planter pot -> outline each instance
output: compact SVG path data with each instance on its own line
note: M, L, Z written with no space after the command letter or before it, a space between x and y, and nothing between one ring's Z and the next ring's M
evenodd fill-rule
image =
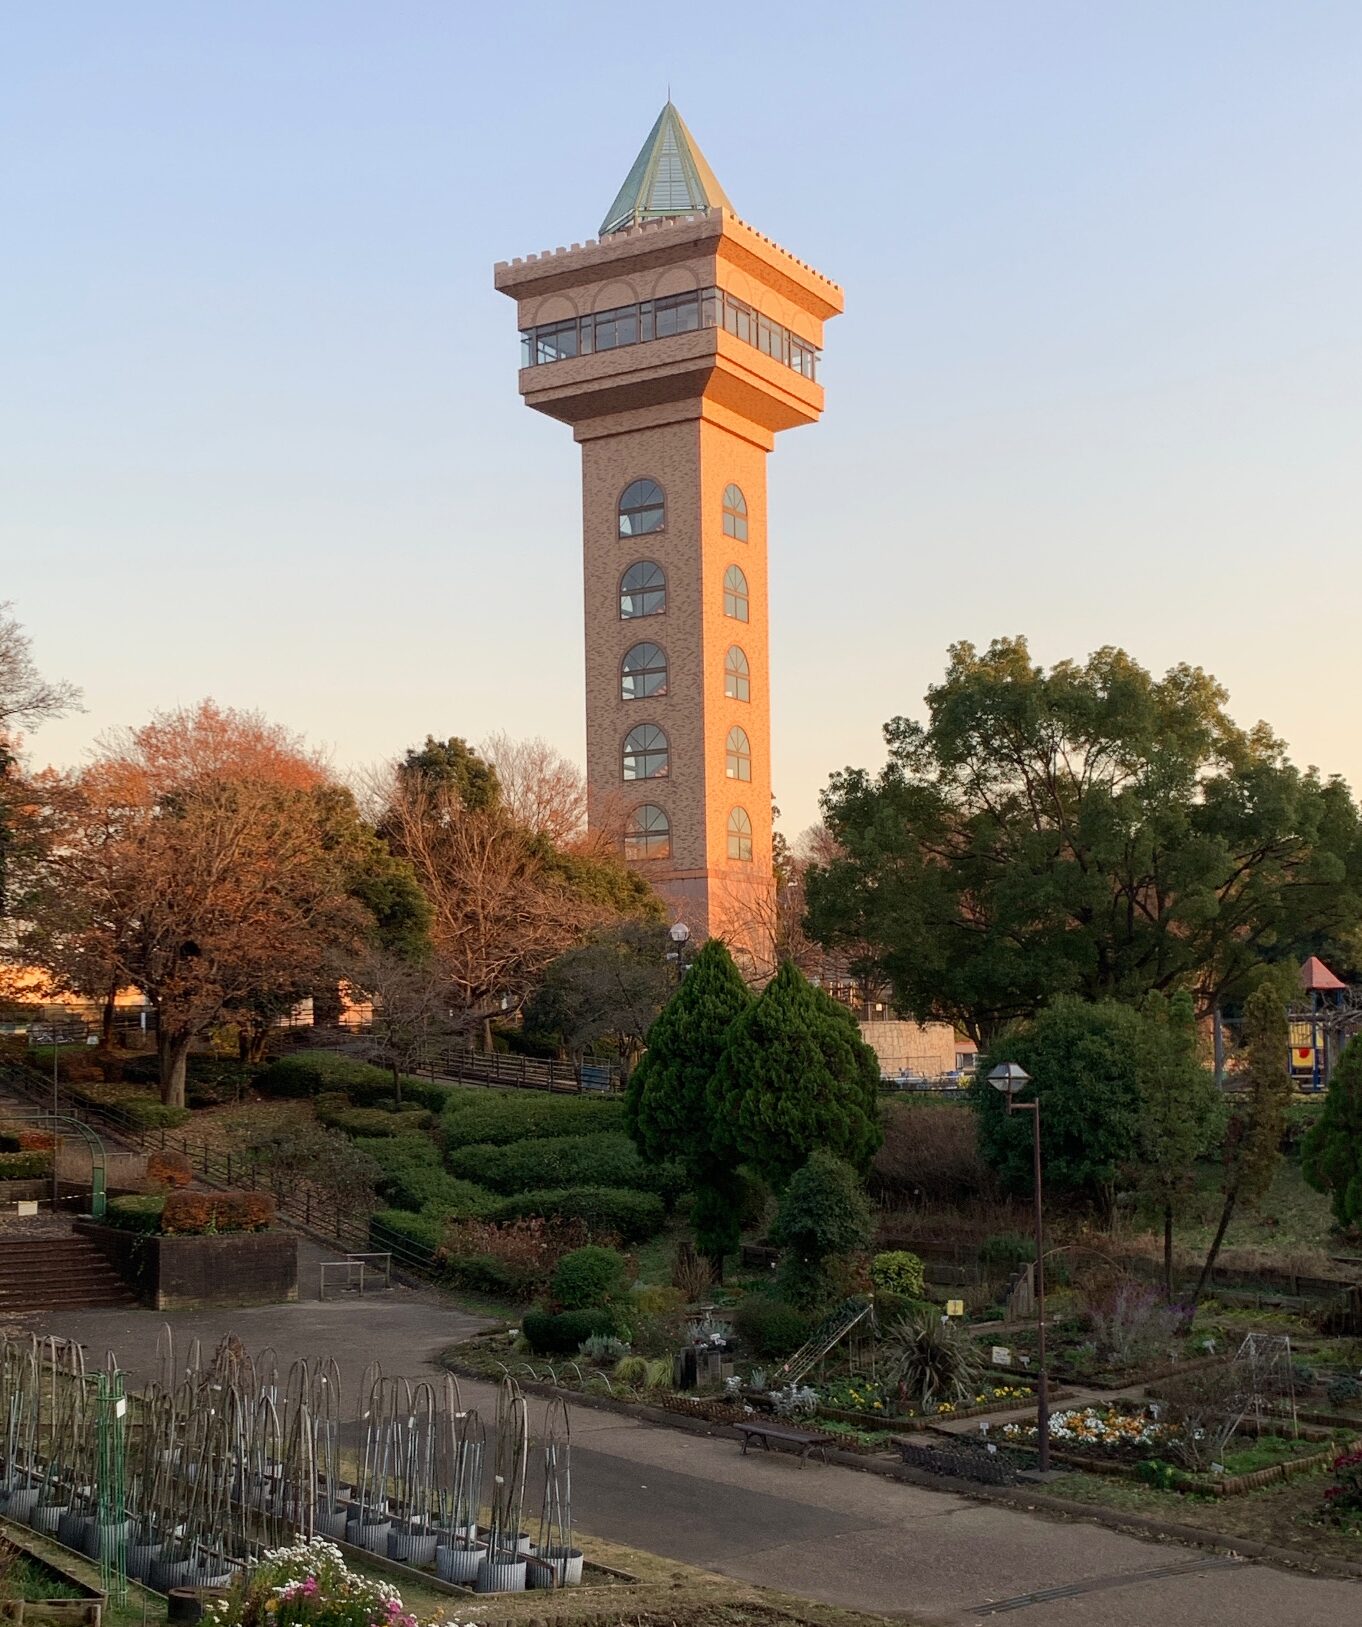
M153 1563L159 1560L163 1546L158 1542L139 1542L129 1544L127 1551L126 1570L129 1577L139 1581L148 1581Z
M438 1533L424 1526L411 1527L398 1525L389 1532L387 1550L388 1557L418 1567L427 1567L433 1563L439 1539Z
M557 1588L579 1585L582 1579L584 1558L581 1549L551 1546L534 1552L527 1562L527 1583L530 1588Z
M25 1487L10 1491L6 1509L6 1517L16 1523L30 1523L32 1514L36 1506L39 1494L37 1488Z
M194 1567L192 1560L180 1559L167 1560L158 1556L150 1565L148 1576L149 1584L155 1591L168 1594L171 1588L185 1586Z
M85 1540L85 1550L91 1558L98 1559L103 1551L113 1552L119 1542L126 1542L131 1534L133 1522L129 1520L101 1523L92 1518L88 1525Z
M364 1522L353 1520L347 1523L347 1538L352 1544L365 1550L386 1557L388 1549L388 1540L392 1527L391 1520L381 1520L373 1522Z
M67 1547L79 1552L86 1552L86 1540L93 1523L87 1514L73 1509L69 1509L59 1520L56 1533L58 1542Z
M522 1556L527 1556L534 1546L528 1531L521 1531L516 1539L515 1552ZM490 1547L491 1533L490 1528L479 1526L477 1530L477 1539ZM504 1542L497 1550L499 1554L505 1546Z
M32 1528L46 1535L56 1537L63 1517L69 1513L69 1505L57 1505L36 1503L29 1519Z
M230 1587L233 1578L231 1569L227 1567L226 1561L219 1555L202 1556L191 1570L186 1585L193 1589L214 1592L225 1590Z
M478 1594L497 1593L519 1593L526 1589L527 1560L519 1550L509 1552L500 1549L496 1555L486 1554L482 1559L475 1578L474 1589Z
M345 1539L347 1534L348 1512L345 1507L338 1507L328 1510L323 1506L318 1509L314 1517L314 1526L316 1534L335 1541Z
M446 1582L469 1585L475 1581L486 1551L485 1544L465 1541L437 1547L435 1557L437 1575Z

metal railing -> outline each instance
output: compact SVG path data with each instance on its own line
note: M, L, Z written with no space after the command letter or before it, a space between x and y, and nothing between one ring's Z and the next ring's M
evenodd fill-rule
M419 1068L409 1070L435 1082L474 1083L566 1093L614 1093L622 1089L621 1071L617 1063L587 1061L579 1065L554 1059L533 1058L516 1053L482 1052L465 1045L452 1045L430 1051ZM368 1060L373 1052L363 1028L315 1028L308 1034L306 1048L338 1051Z

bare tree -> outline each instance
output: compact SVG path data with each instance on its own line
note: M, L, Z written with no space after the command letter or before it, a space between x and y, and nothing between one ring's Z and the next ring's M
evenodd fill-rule
M18 731L60 716L80 705L80 691L68 682L44 679L38 671L31 654L31 642L14 616L10 602L0 600L0 752L15 750Z
M518 825L560 846L569 846L583 837L587 824L587 784L582 769L540 737L516 741L501 731L488 736L479 746L480 753L495 767L504 806Z
M370 1002L371 1014L366 1048L373 1061L391 1070L395 1097L400 1103L402 1074L419 1072L431 1064L441 1044L457 1031L449 1010L449 975L437 957L414 961L375 947L364 952L346 967L346 988Z

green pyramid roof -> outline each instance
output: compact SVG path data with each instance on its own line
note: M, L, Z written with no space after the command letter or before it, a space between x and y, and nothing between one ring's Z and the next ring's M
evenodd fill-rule
M598 233L602 237L648 220L705 212L713 207L733 208L674 105L668 100L658 117Z

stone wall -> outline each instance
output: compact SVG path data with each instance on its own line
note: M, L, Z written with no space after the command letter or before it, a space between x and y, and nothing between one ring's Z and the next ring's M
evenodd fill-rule
M77 1228L97 1243L125 1279L151 1307L159 1310L248 1306L297 1300L297 1236L284 1231L196 1236L148 1236L82 1221Z

